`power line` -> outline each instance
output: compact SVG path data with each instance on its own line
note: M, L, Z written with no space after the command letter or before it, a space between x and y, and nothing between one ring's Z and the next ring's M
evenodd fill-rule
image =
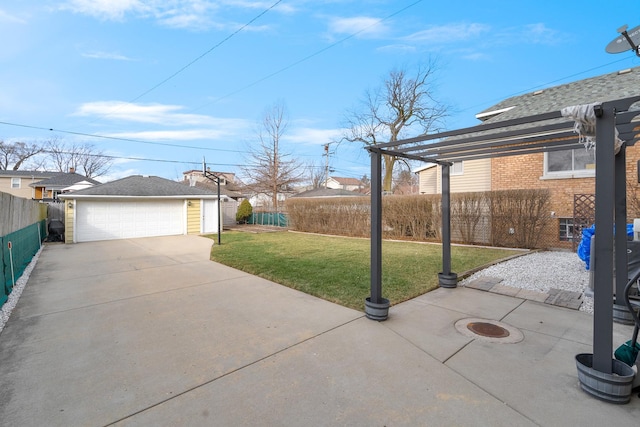
M205 104L202 105L190 111L197 111L210 105L220 101L261 83L310 59L321 54L334 47L381 23L401 13L422 2L424 0L418 0L385 17L375 21L369 25L364 27L358 31L347 36L329 45L286 66L255 81L247 85Z
M178 75L216 49L249 26L264 15L276 7L283 0L278 0L242 26L209 49L161 81L128 102L133 103L166 83ZM122 107L122 105L115 108L111 111L94 120L95 121L100 118L104 118L117 111Z
M59 129L42 127L16 123L0 121L0 124L17 127L54 132L93 138L113 140L127 142L131 142L144 144L164 146L180 148L193 149L211 151L222 152L245 153L245 151L240 150L236 150L213 148L201 147L177 144L157 142L158 141L147 141L111 136L78 132Z
M200 161L183 161L179 160L159 159L140 157L121 156L111 155L100 153L83 153L82 156L104 158L116 160L125 160L140 161L149 162L168 163L191 164L200 165L203 163ZM68 151L64 151L42 150L41 153L50 154L55 154L74 155L78 153ZM223 166L243 166L238 164L216 163L211 163L212 165Z
M466 111L480 106L485 104L489 102L499 102L512 97L515 96L531 92L537 89L542 88L548 87L553 84L593 71L621 62L626 61L630 58L623 58L618 60L617 60L595 67L567 76L542 84L531 87L531 88L515 92L502 98L495 98L490 101L479 103L475 105L464 108L458 111Z

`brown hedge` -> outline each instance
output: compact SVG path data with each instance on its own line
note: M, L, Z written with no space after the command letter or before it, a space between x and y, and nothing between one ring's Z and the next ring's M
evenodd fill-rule
M550 194L548 190L509 190L477 193L454 193L451 197L451 222L452 240L463 243L530 248L535 248L548 222ZM286 203L290 227L298 231L327 234L366 237L370 236L370 197L348 197L344 198L290 199ZM441 240L441 195L389 195L382 198L383 237L396 239L427 240Z

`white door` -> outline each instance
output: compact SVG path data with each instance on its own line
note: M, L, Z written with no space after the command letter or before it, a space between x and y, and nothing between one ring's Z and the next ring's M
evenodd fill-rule
M185 234L184 202L180 200L169 200L167 201L76 201L76 216L75 233L77 242L159 236Z
M218 233L218 200L203 200L202 207L202 221L203 233Z

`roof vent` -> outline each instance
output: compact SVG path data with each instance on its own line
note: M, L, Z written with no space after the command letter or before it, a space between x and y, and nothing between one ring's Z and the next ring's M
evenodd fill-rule
M626 74L631 72L633 70L630 68L626 69L625 69L618 71L618 75L621 75Z
M535 97L535 95L539 95L543 93L545 91L541 90L537 90L539 91L535 91L533 94Z

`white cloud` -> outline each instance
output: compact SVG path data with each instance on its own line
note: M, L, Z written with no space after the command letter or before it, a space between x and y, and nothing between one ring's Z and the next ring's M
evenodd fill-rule
M561 35L558 31L551 29L547 27L542 23L538 23L524 26L522 37L526 42L538 44L553 44L558 43L561 39Z
M64 10L69 10L75 13L83 14L106 20L122 20L127 13L145 14L152 11L152 6L147 5L144 1L138 0L69 0L60 7Z
M342 18L336 17L330 19L328 30L330 34L353 34L357 33L359 37L368 37L372 38L377 37L381 37L387 33L389 29L379 18L368 17L364 16L358 16L360 17Z
M247 122L243 119L222 119L204 115L196 114L188 114L179 112L185 108L178 105L156 104L138 104L126 102L114 101L99 101L82 104L73 115L80 116L95 116L105 119L118 120L137 123L156 124L166 126L200 126L205 125L209 126L234 127L247 126Z
M59 9L90 16L104 20L120 21L128 17L145 19L149 18L157 20L159 24L170 28L187 29L199 31L214 28L221 30L239 28L242 24L237 24L226 17L215 16L221 11L233 12L232 8L264 10L271 6L273 2L245 1L175 0L67 0ZM290 13L295 9L285 5L278 5L272 10L284 13ZM264 27L249 26L244 30L262 30Z
M25 24L28 23L24 20L10 14L1 9L0 10L0 23L12 23Z
M472 53L464 54L464 53L460 55L463 59L471 60L472 61L477 61L486 60L490 58L490 55L480 52L470 52Z
M392 44L390 45L383 46L376 49L378 52L391 53L414 53L418 50L415 46L407 44Z
M477 23L466 24L460 23L446 25L432 26L426 29L412 34L403 38L407 41L418 43L437 44L453 44L467 41L477 43L479 38L491 33L491 27L488 25Z
M489 57L483 50L497 46L507 46L529 44L552 44L560 42L564 36L558 31L549 28L543 23L525 25L521 27L511 27L496 29L487 24L477 23L453 23L444 25L432 26L401 38L404 42L417 46L425 46L431 49L449 49L457 54L462 50L467 50L473 46L473 53L462 56L467 59L474 60L485 59Z
M88 52L82 53L82 56L87 58L96 59L118 60L123 61L132 61L133 59L115 52L90 51L92 52Z
M104 135L110 137L117 138L156 141L183 141L208 140L216 140L228 138L233 135L228 129L186 129L184 130L165 130L143 131L138 131L111 133Z
M236 141L242 138L253 129L253 124L244 119L214 117L205 115L182 113L183 107L178 105L152 104L139 104L115 101L102 101L82 104L73 115L87 117L96 117L103 121L123 122L133 124L142 124L153 129L137 130L125 130L117 133L103 134L110 137L130 139L176 141L199 140L231 140Z
M309 145L321 145L339 139L343 131L340 129L321 129L305 127L300 127L296 128L291 128L282 138L288 142Z

